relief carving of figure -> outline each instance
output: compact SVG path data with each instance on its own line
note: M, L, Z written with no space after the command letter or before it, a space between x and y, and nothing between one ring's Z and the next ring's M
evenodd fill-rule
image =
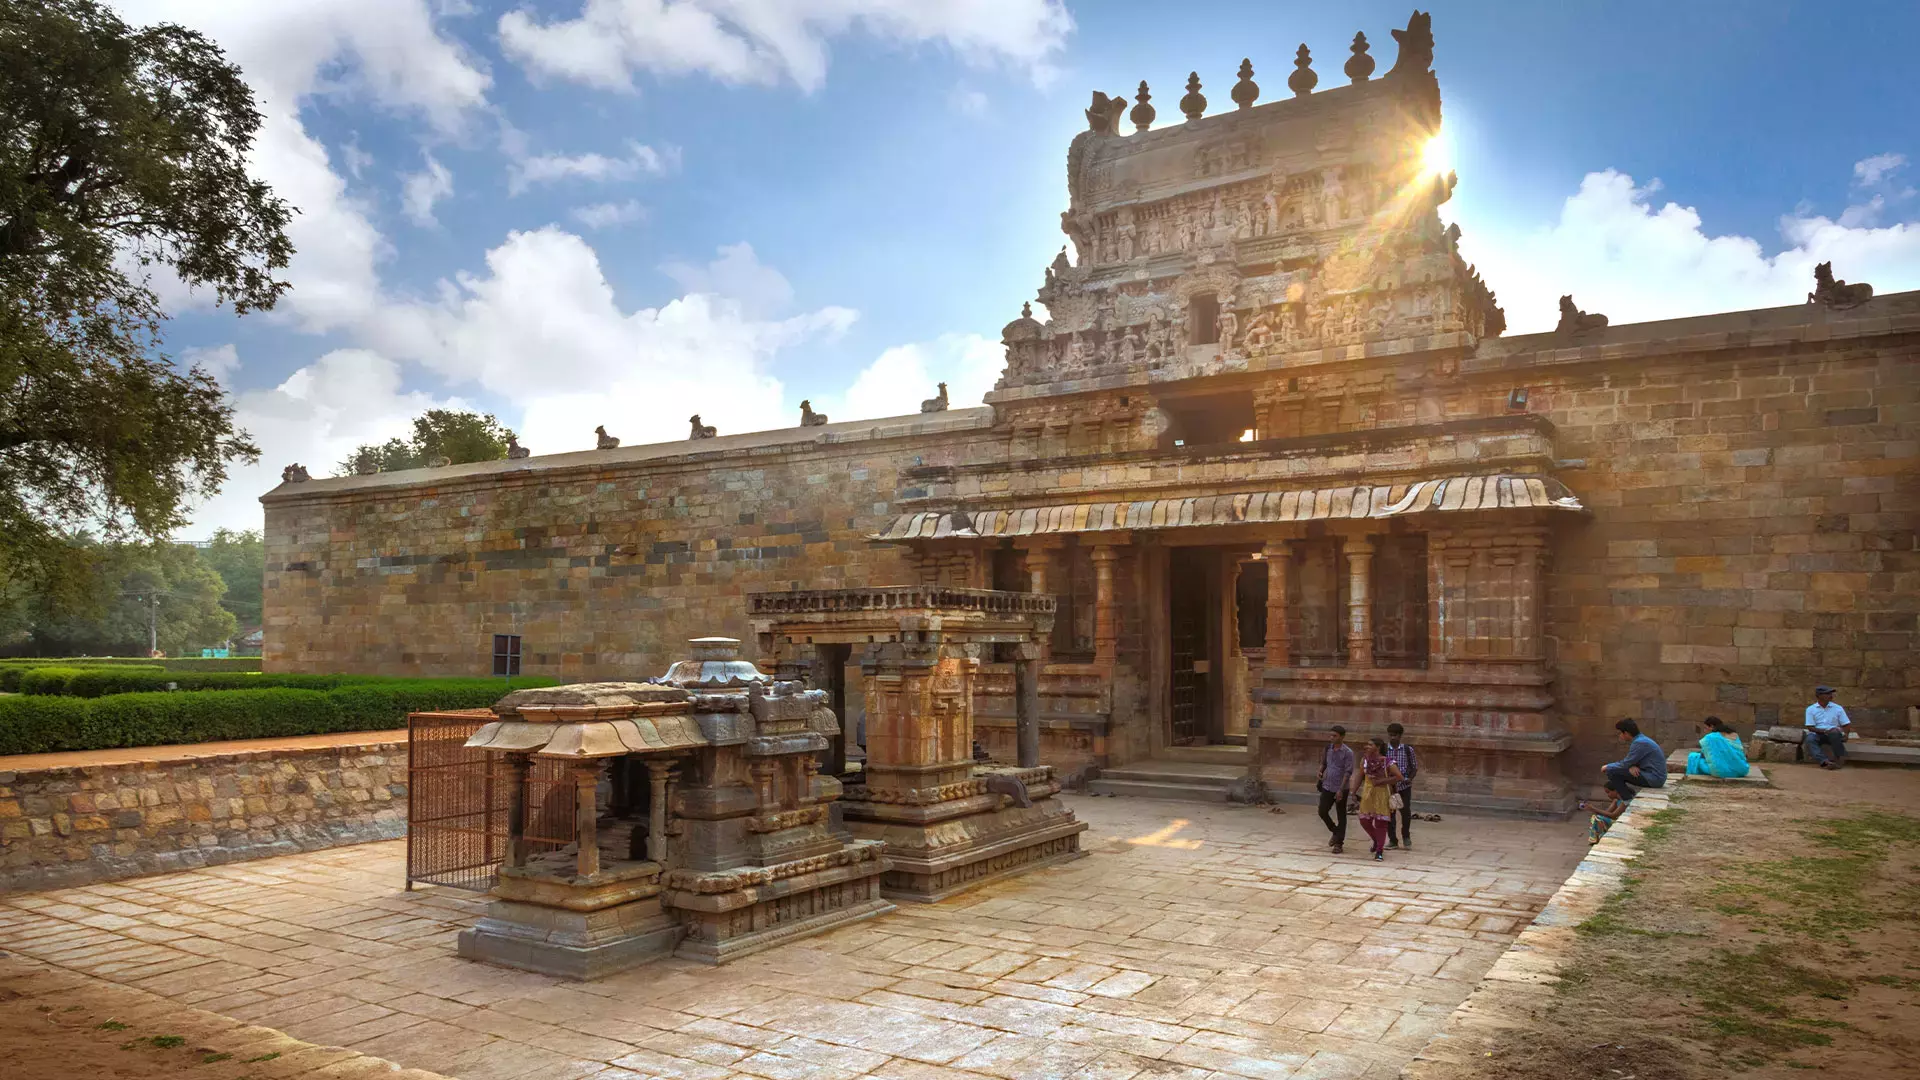
M1261 204L1261 235L1270 235L1279 231L1280 224L1278 196L1270 189L1264 194Z
M1238 335L1238 317L1231 306L1233 302L1232 298L1228 298L1222 302L1218 320L1219 339L1223 351L1231 351L1235 346Z
M1348 205L1339 170L1335 168L1327 168L1322 171L1322 182L1321 199L1324 206L1324 220L1330 224L1346 220L1348 216Z
M1274 336L1272 326L1272 316L1270 311L1262 310L1253 315L1248 324L1244 337L1244 345L1250 353L1266 348L1272 343Z
M1122 262L1128 262L1134 258L1135 250L1135 226L1129 222L1120 225L1117 230L1118 259Z
M1128 327L1120 338L1117 346L1115 359L1120 366L1131 366L1135 360L1140 347L1140 339L1133 327Z

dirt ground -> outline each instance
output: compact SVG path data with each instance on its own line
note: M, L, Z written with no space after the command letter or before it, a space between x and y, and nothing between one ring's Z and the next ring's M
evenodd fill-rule
M1830 773L1805 765L1768 764L1773 788L1689 782L1660 816L1625 888L1581 926L1560 985L1543 989L1531 1024L1505 1033L1482 1060L1442 1075L1503 1080L1685 1080L1736 1075L1763 1080L1814 1070L1839 1080L1920 1074L1920 771L1863 766Z
M388 1063L339 1049L310 1046L277 1032L180 1006L156 997L0 954L0 1075L10 1080L171 1080L188 1076L196 1080L291 1080L330 1066L329 1080L431 1080L431 1075L411 1070L397 1071Z

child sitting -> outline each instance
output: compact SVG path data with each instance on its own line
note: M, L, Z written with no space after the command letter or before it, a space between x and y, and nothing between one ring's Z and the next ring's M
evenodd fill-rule
M1578 805L1579 809L1591 812L1589 827L1589 845L1597 844L1614 822L1626 808L1628 803L1615 794L1609 793L1610 801L1598 807L1583 800Z

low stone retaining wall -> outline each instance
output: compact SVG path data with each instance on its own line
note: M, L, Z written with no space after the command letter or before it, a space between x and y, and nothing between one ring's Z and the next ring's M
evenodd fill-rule
M1629 866L1642 852L1643 830L1655 813L1666 807L1683 781L1701 779L1674 772L1665 788L1643 789L1532 922L1503 953L1469 997L1451 1013L1442 1029L1400 1074L1402 1080L1423 1080L1440 1072L1438 1066L1481 1062L1486 1048L1500 1032L1528 1022L1536 1010L1541 990L1561 981L1561 970L1579 925L1599 911L1604 902L1624 886Z
M84 884L405 836L408 757L403 733L377 732L358 737L332 737L219 744L219 752L192 746L147 748L139 761L126 761L129 752L103 751L97 755L63 754L18 757L0 760L0 894Z

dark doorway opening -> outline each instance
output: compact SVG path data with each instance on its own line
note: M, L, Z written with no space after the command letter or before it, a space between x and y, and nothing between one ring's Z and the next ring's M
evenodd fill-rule
M1200 745L1224 741L1221 683L1222 675L1220 553L1212 548L1175 548L1169 553L1170 707L1170 745Z

